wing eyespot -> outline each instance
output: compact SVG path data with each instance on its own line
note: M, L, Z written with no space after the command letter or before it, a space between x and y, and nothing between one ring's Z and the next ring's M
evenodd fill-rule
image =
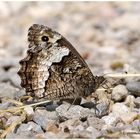
M42 36L41 39L43 42L48 42L49 41L49 37L47 36Z

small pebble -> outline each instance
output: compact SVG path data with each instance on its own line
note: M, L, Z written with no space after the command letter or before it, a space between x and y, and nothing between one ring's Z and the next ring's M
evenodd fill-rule
M5 125L7 128L9 126L18 119L21 117L17 116L11 116L7 121Z
M140 128L140 119L139 118L135 120L132 122L132 125L133 129L138 130L139 132Z
M88 116L95 116L95 114L94 110L91 109L91 110L87 108L84 108L78 105L75 105L70 107L70 104L64 104L60 105L60 106L56 108L56 112L60 115L58 116L64 117L69 119L76 118L84 118Z
M140 97L136 97L138 98L135 98L134 102L137 108L138 107L139 109L140 105Z
M100 131L99 131L93 127L91 126L90 126L85 129L90 132L91 132L92 136L92 137L90 138L95 139L99 136L101 135Z
M131 108L129 109L133 109L135 106L134 102L135 98L133 95L128 95L125 100L124 104L128 106L129 107Z
M33 139L35 134L31 134L31 132L29 131L25 131L18 134L16 133L12 133L12 132L7 134L6 137L6 139L29 139L30 138L31 139L32 137Z
M112 113L118 117L120 117L122 115L130 112L130 110L127 106L122 103L115 103L112 107Z
M86 138L87 139L92 138L92 133L88 131L82 130L84 131L76 131L76 130L72 132L73 138L78 138L85 139Z
M88 117L87 119L87 123L88 125L93 127L98 130L101 130L102 126L105 124L104 120L102 120L96 117Z
M51 132L47 132L45 133L40 133L35 135L34 138L37 139L57 139L58 137L55 133Z
M0 109L7 109L11 104L11 103L7 101L5 102L0 103Z
M20 126L17 130L18 135L20 133L24 133L22 132L27 131L35 133L36 131L36 133L39 132L43 132L43 131L40 126L35 123L31 121L31 122L26 123L28 124L24 124L24 123L20 125Z
M0 83L0 97L10 97L8 98L14 99L16 97L16 93L20 90L19 89L14 87L8 83Z
M119 118L115 115L112 113L111 113L107 116L102 117L102 119L105 123L106 124L109 126L114 126L119 122Z
M7 58L2 60L1 58L0 61L0 67L1 67L5 70L7 71L7 68L9 71L10 68L15 67L16 67L19 62L19 58L17 57L7 57Z
M51 123L48 123L46 129L44 129L48 132L52 132L55 133L55 134L59 132L59 130L57 126L53 123L49 122Z
M130 113L125 113L120 116L120 117L125 124L129 124L134 121L134 120L138 118L138 113L134 112L128 112Z
M101 117L108 114L109 108L110 103L107 101L103 101L105 100L102 101L98 104L96 106L96 115L97 117Z
M130 109L131 108L129 108L125 105L122 103L117 103L113 105L112 108L112 112L116 117L121 118L122 121L127 124L128 123L130 123L138 117L138 113L134 112L131 112Z
M27 124L23 123L18 127L16 132L12 132L8 133L9 134L5 137L8 139L12 139L10 138L14 139L12 138L16 139L19 138L17 139L21 139L34 138L35 134L39 133L43 133L43 131L40 126L35 123L31 121L32 122L25 123Z
M120 85L116 86L114 89L113 87L112 95L112 99L115 101L122 101L120 100L125 99L128 94L128 92L125 86L123 85Z
M34 112L32 107L27 106L27 107L24 108L24 112L25 110L27 117L28 122L29 121L33 119Z
M123 68L124 62L120 61L114 61L116 62L112 62L111 67L113 70L120 68Z
M68 120L64 122L60 123L59 128L62 132L68 132L72 130L77 126L83 123L77 118L73 118L73 119Z
M47 126L49 123L53 123L57 121L58 120L58 116L57 116L56 112L51 112L44 110L36 110L33 117L33 121L35 122L42 127L43 127L44 130L46 130Z
M140 95L140 82L130 82L126 84L126 86L128 90L131 94L139 97Z

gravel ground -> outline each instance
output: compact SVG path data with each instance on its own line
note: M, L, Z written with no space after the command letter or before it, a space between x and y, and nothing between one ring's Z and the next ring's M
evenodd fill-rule
M25 91L20 86L20 79L17 74L19 67L19 60L24 58L28 46L27 39L27 31L30 26L35 23L46 25L54 29L63 35L71 42L86 61L94 75L100 75L108 73L126 73L139 73L140 69L140 38L139 40L140 32L140 2L0 2L0 72L0 109L7 109L15 106L15 104L8 99L18 100L25 95ZM110 93L107 93L103 91L97 92L98 98L98 103L96 107L89 108L85 108L79 105L73 105L69 108L69 103L64 103L57 107L55 111L49 111L44 107L40 106L35 108L27 107L21 112L17 112L13 113L9 112L3 113L0 112L0 136L6 138L140 138L140 77L136 78L133 77L124 79L116 85ZM13 122L18 122L17 126L11 128L10 126L14 126Z

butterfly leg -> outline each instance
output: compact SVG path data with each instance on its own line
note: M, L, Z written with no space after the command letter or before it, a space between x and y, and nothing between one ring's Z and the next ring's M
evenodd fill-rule
M67 110L67 112L70 108L75 102L77 98L75 97L72 103L72 105L71 103Z

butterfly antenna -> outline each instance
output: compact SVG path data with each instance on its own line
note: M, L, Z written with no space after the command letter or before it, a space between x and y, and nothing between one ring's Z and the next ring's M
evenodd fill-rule
M97 84L97 88L100 86L104 88L105 89L110 92L111 85L112 85L111 81L109 81L105 75L107 74L105 74L101 76L97 76L95 77L95 81Z
M109 74L113 74L111 73L107 73L102 76L106 79L105 80L101 85L104 89L106 89L110 91L111 86L115 86L117 84L119 84L117 83L121 81L117 79L113 79L112 77L108 77ZM113 81L108 80L111 79Z

